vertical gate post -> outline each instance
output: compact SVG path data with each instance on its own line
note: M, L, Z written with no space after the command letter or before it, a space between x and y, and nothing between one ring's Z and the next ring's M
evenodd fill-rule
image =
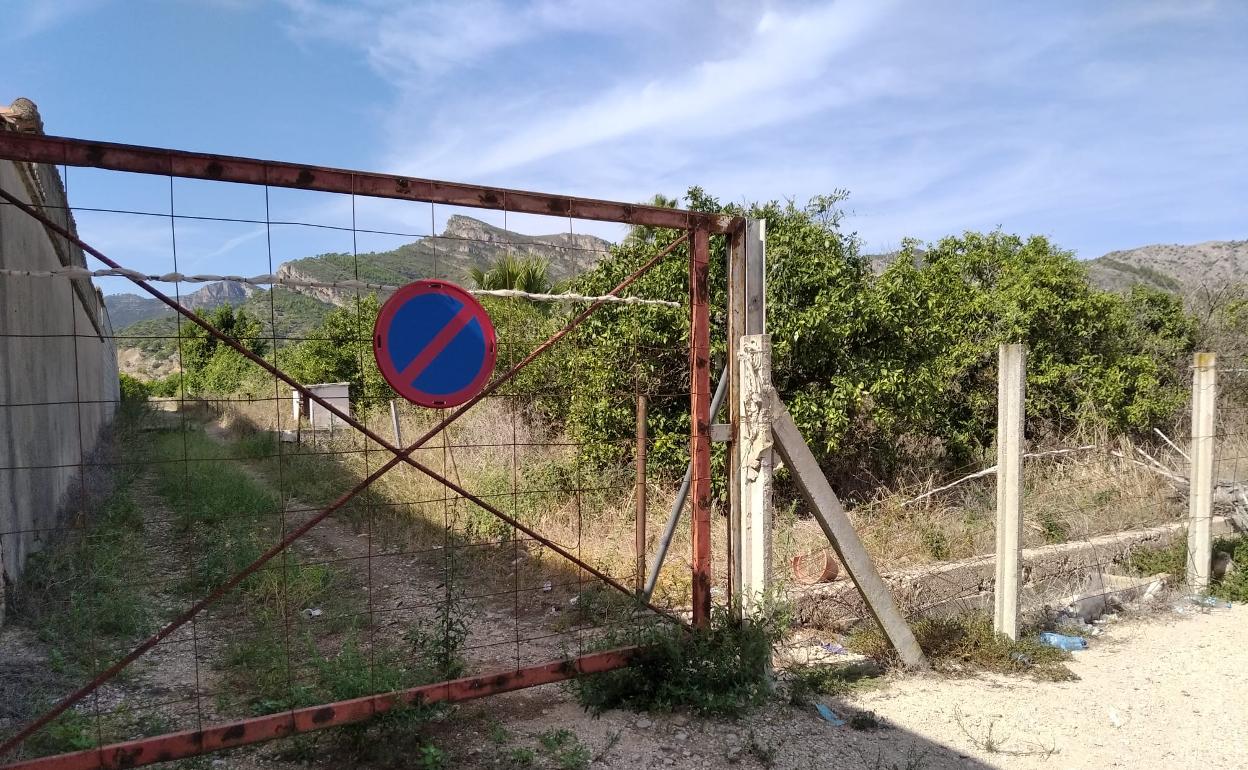
M739 466L737 460L738 432L740 415L736 395L739 391L738 350L740 340L743 335L745 307L744 271L746 228L743 224L728 235L727 274L727 331L726 360L721 384L732 397L728 406L728 421L730 429L727 469L727 577L728 581L727 596L730 609L735 615L740 607L738 598L741 593L741 503L739 491Z
M636 590L643 595L646 583L647 525L647 403L645 394L639 392L637 396L636 414L635 485L635 499L636 509L635 532Z
M691 231L689 270L689 286L691 303L690 385L691 405L692 515L691 519L692 551L692 613L694 626L705 627L709 624L711 607L710 452L709 295L709 232L701 228Z
M996 578L994 592L994 631L1017 640L1022 516L1022 450L1025 408L1025 384L1026 350L1023 344L1004 344L999 347L997 461Z
M1212 537L1211 531L1216 397L1216 354L1208 352L1195 353L1193 364L1190 477L1189 482L1189 521L1187 545L1187 583L1192 591L1202 593L1208 589L1211 567Z
M743 404L757 404L756 393L746 393L743 380L742 341L748 335L765 334L765 219L747 219L741 228L732 234L730 242L728 296L728 368L731 398L729 402L732 437L728 466L730 508L729 512L730 596L738 597L733 609L744 609L751 600L747 595L755 578L748 577L751 543L747 534L751 525L750 491L758 485L759 499L766 501L768 527L771 465L769 419L762 415L770 415L770 347L768 342L766 379L755 383L755 388L764 388L766 399L753 418L766 421L762 440L768 444L765 460L768 468L761 475L767 483L757 485L759 475L748 481L743 477L745 467L752 467L756 458L750 456L752 444L743 434ZM767 568L754 571L757 578L770 573L770 528L762 545ZM753 523L755 533L760 531L760 522Z
M734 461L738 463L737 476L739 485L736 491L740 502L740 605L744 617L753 617L761 608L760 601L766 596L771 584L772 570L772 477L773 473L771 356L770 337L765 334L752 334L741 337L738 356L740 389L738 395L740 418Z

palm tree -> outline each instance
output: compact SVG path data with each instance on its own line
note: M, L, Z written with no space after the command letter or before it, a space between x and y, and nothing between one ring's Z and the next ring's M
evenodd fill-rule
M653 244L657 235L657 228L639 225L631 227L626 240L632 242L646 244ZM679 199L658 193L642 205L666 208L677 208L679 204Z
M476 267L469 268L469 274L477 288L487 290L510 289L536 294L543 293L551 293L553 286L549 276L550 263L548 259L538 256L517 257L511 254L505 254L486 270Z

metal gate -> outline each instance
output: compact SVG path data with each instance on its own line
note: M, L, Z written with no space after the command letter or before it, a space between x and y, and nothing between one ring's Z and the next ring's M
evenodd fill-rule
M280 538L181 612L0 745L0 759L88 697L99 699L101 688L140 657L191 629L192 644L209 643L195 635L197 618L203 618L228 593L287 557L293 545L332 515L355 502L393 469L405 467L436 484L448 495L489 514L513 532L509 542L518 549L521 536L535 548L554 555L600 585L637 600L633 588L582 556L577 548L559 542L492 495L470 490L443 466L436 468L419 451L448 444L448 430L488 396L499 394L545 354L664 260L688 256L688 374L689 453L691 469L691 621L696 627L708 623L712 601L709 257L712 237L727 236L737 250L745 236L744 220L695 212L338 169L0 131L0 158L72 168L83 167L169 178L171 197L175 178L257 186L264 191L287 189L339 194L349 198L353 218L359 199L383 199L502 211L505 215L530 215L610 222L636 227L684 231L600 297L593 299L556 331L521 355L516 350L483 392L426 427L415 440L399 442L297 381L280 366L275 329L272 362L193 311L181 295L169 296L137 272L124 273L136 287L174 311L180 325L195 326L216 343L232 350L274 378L275 400L282 400L276 384L283 383L357 433L365 448L365 475L327 504L288 519L285 499ZM24 768L100 768L129 767L232 748L363 720L401 706L457 701L558 681L628 665L631 647L583 653L530 665L519 665L520 632L516 630L516 665L495 672L288 709L265 715L213 724L197 711L195 727L7 765ZM85 242L34 200L24 201L17 191L0 188L2 201L37 220L50 233L116 271L126 270L115 258ZM682 614L644 600L651 611L685 624ZM369 576L375 557L370 518L368 537ZM743 323L747 308L733 308L732 323ZM387 458L379 464L367 455L370 446ZM369 582L369 613L375 611ZM352 220L352 239L360 231ZM551 591L548 581L536 590Z

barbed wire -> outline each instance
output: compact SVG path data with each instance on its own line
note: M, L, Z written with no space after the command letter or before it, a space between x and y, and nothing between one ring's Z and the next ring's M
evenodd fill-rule
M340 281L315 281L291 278L273 274L250 276L199 274L189 275L178 272L149 274L127 269L90 269L78 267L64 267L51 270L32 270L0 267L0 275L12 277L87 279L99 277L122 277L140 280L171 283L207 283L228 281L250 286L265 286L272 285L292 287L384 291L396 291L400 286L349 279ZM471 295L526 299L534 301L568 303L599 302L677 308L681 307L680 302L627 296L605 295L587 295L576 293L540 293L509 289L466 289Z

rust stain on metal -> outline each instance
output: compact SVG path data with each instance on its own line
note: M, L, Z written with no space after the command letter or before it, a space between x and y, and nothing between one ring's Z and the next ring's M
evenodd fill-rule
M563 681L583 673L599 673L628 665L638 648L629 647L588 654L581 658L581 667L568 667L569 661L552 662L501 674L466 678L389 693L352 699L208 727L202 730L177 732L81 751L19 762L3 766L0 770L115 770L194 756L214 750L255 744L294 734L359 722L390 710L398 701L456 702L541 684ZM318 715L330 711L330 718L318 722Z
M693 504L691 522L692 558L692 618L695 628L709 625L711 604L710 481L711 452L709 432L710 418L709 407L710 387L709 360L710 342L708 297L709 267L709 233L703 229L694 229L690 236L689 282L691 301L690 388L690 435L692 466L691 487Z
M546 215L553 213L578 218L684 230L695 226L717 234L732 232L743 224L744 218L602 200L429 180L409 180L407 190L400 189L397 175L165 149L16 132L0 132L0 158L33 162L98 167L112 170L308 189L320 191L418 200L426 202L498 209L505 198L509 211Z

